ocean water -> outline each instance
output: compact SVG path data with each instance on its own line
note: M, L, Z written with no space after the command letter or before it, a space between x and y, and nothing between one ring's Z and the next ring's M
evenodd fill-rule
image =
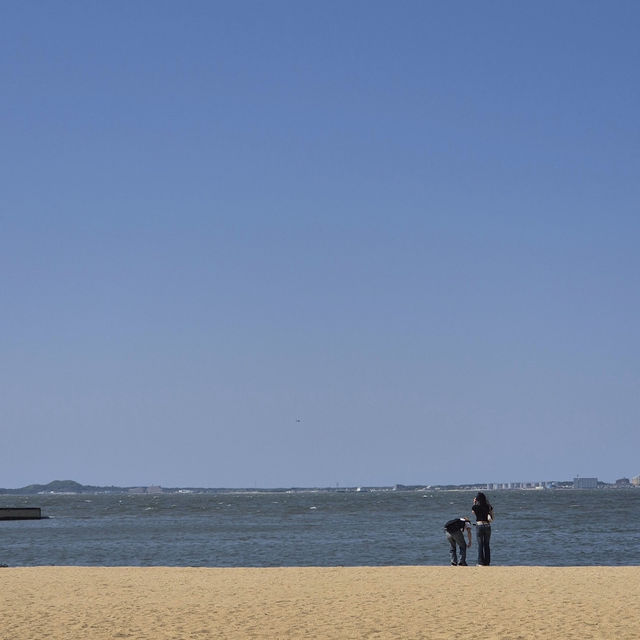
M193 566L216 567L431 565L448 565L448 546L443 531L444 521L462 515L470 516L474 492L442 491L308 492L129 495L66 495L0 496L0 506L40 506L49 519L34 521L0 521L0 562L13 566L62 565L119 566ZM492 564L560 566L640 564L640 489L586 491L570 490L486 492L497 514L491 537ZM476 554L475 541L468 559L472 565Z

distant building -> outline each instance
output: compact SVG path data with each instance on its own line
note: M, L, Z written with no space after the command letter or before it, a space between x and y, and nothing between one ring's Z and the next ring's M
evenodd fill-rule
M147 493L150 494L156 494L163 493L163 491L162 487L158 486L150 486L148 487L147 488Z
M615 482L615 485L618 486L628 486L631 484L628 478L624 477L626 478L617 479Z
M577 477L579 478L574 478L573 483L575 489L596 489L598 486L598 479L594 477Z
M640 475L637 476L631 478L631 484L635 486L640 486Z
M148 487L135 487L129 489L129 493L136 494L159 494L165 491L159 486L150 486Z

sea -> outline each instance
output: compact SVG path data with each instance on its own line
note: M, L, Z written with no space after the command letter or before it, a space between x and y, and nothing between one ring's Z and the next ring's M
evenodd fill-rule
M73 565L84 566L160 566L227 567L436 565L450 562L443 526L451 517L470 516L474 492L441 490L334 492L309 490L207 493L34 495L30 496L0 496L0 507L41 507L45 520L0 521L0 563L13 566ZM486 491L495 511L491 542L492 564L507 566L583 566L640 564L640 489ZM468 561L475 563L475 535Z

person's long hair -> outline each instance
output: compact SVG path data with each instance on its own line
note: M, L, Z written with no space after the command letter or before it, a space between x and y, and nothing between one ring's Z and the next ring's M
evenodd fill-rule
M480 505L484 506L488 505L488 502L486 497L484 493L480 492L478 492L476 496L476 500Z

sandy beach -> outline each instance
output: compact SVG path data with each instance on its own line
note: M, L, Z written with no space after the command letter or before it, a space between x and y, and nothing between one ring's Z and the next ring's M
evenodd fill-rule
M478 636L485 639L572 638L640 638L640 567L466 567L234 568L131 568L39 567L1 569L3 596L0 602L3 640L64 639L108 639L123 638L161 640L220 638L445 638Z

